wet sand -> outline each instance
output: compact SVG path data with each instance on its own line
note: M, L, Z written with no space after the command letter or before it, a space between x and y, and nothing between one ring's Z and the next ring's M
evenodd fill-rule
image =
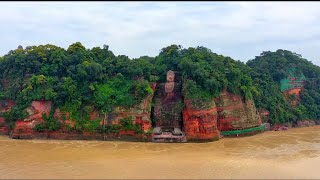
M218 141L207 143L162 144L155 143L102 141L46 140L16 140L0 135L0 178L49 179L55 178L76 179L100 178L105 179L131 179L192 179L235 178L254 179L279 178L320 179L320 126L311 127L290 129L286 131L271 131L247 137L225 138Z

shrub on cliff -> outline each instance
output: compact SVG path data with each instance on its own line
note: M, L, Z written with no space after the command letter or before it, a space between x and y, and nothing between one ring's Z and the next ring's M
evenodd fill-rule
M84 130L87 132L97 132L100 125L101 120L99 119L95 119L97 120L91 120L86 123L85 126Z
M133 124L132 122L132 118L130 117L126 117L128 118L122 118L121 121L121 129L126 130L133 130L137 133L140 134L144 133L144 132L141 127L141 126L137 124Z
M47 116L44 112L42 115L43 120L44 120L43 122L36 125L35 124L34 130L40 132L47 131L45 130L50 131L55 131L60 129L61 125L61 123L51 115Z
M112 133L116 133L120 132L121 128L121 126L119 125L113 125L107 124L109 125L100 125L97 130L98 130L99 133L104 133L108 134Z
M34 127L34 130L38 132L44 132L46 129L46 125L43 123L38 123L40 124L36 124Z
M12 109L8 111L2 113L1 116L3 116L5 119L7 123L13 122L17 120L17 119L21 120L26 118L28 116L27 112L22 109L21 109L18 107L12 107L14 108L10 108Z

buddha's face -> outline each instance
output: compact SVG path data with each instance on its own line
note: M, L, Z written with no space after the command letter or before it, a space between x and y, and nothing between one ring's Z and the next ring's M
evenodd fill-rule
M171 70L167 72L167 81L170 82L174 82L174 75L175 77L173 70L172 72Z

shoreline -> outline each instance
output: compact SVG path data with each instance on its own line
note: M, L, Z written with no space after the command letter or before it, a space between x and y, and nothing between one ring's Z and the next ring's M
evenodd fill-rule
M39 133L40 132L32 133L22 133L18 135L13 136L10 134L0 133L1 136L6 136L10 139L21 140L61 140L66 141L70 140L91 141L107 141L130 142L136 142L153 143L157 143L152 141L152 134L145 135L147 134L129 134L131 133L119 135L119 133L115 133L107 135L92 133L75 133L53 132L45 132ZM267 131L286 131L292 129L297 129L309 127L320 126L319 124L316 124L308 126L289 126L289 127L285 124L277 125L272 125L269 130L266 130L257 132L253 132L239 135L239 136L234 135L228 136L221 136L217 139L204 140L198 139L200 140L195 140L191 139L184 143L207 143L217 141L224 138L236 138L254 136L263 133Z

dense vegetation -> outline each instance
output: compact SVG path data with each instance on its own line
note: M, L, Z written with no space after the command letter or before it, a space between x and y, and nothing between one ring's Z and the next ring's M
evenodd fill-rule
M255 86L259 87L259 96L254 96L255 103L257 107L270 111L270 120L275 123L294 122L303 119L309 119L320 120L320 88L319 84L320 80L320 67L314 65L309 61L301 57L301 55L285 50L278 50L275 52L264 52L259 56L254 59L247 62L247 65L253 69L251 76L254 81ZM300 103L296 106L290 106L290 98L286 98L280 90L280 80L286 78L290 69L299 69L299 73L303 73L306 78L305 86L301 92L300 99Z
M116 106L131 107L153 92L150 86L151 82L166 82L166 71L173 70L181 73L183 84L183 94L188 98L197 102L210 102L214 97L218 97L221 91L225 89L232 93L241 95L245 101L250 99L254 100L258 108L270 111L270 122L281 122L294 121L305 118L319 119L320 105L319 83L320 68L297 55L288 51L279 50L275 52L264 52L259 56L245 64L227 57L216 54L204 47L191 48L185 49L177 45L172 45L162 49L158 56L154 57L143 56L134 60L122 55L115 56L105 44L103 48L97 47L86 49L79 41L65 49L52 45L31 46L24 48L20 46L0 58L0 99L14 99L18 105L4 115L9 124L26 116L25 108L30 105L32 100L49 100L53 102L53 106L65 111L71 112L71 117L76 123L76 131L107 131L99 126L98 121L89 121L88 112L93 109L100 110L106 117ZM289 66L299 67L308 79L305 88L301 94L300 105L292 108L279 89L279 81L286 76L286 68ZM58 129L61 125L50 114L44 123L35 127L40 131ZM123 125L136 129L125 120ZM107 130L116 131L116 127Z
M44 45L14 49L0 59L0 77L1 81L0 90L1 99L12 99L16 101L17 105L9 112L3 114L8 122L12 122L18 119L23 119L26 115L25 108L30 105L32 100L48 100L52 101L55 107L59 107L61 110L71 112L71 117L76 123L76 129L80 131L87 129L88 125L88 109L93 107L107 113L111 111L110 107L117 106L131 106L152 92L148 82L157 80L157 76L152 75L154 70L152 63L153 58L143 57L135 60L131 60L126 56L115 56L105 45L102 49L98 46L90 50L85 48L81 43L77 42L69 46L67 50L53 45ZM40 126L39 129L47 127L48 123ZM47 118L52 120L52 117Z
M252 94L257 93L256 87L253 86L253 82L248 73L247 74L248 68L243 62L233 60L229 57L225 57L212 52L208 48L203 47L183 49L179 46L173 45L166 48L163 48L158 57L156 57L157 65L166 65L165 72L170 69L181 72L184 86L184 93L187 98L205 101L212 101L213 97L218 97L223 89L227 89L229 92L243 95L245 99L252 99Z

